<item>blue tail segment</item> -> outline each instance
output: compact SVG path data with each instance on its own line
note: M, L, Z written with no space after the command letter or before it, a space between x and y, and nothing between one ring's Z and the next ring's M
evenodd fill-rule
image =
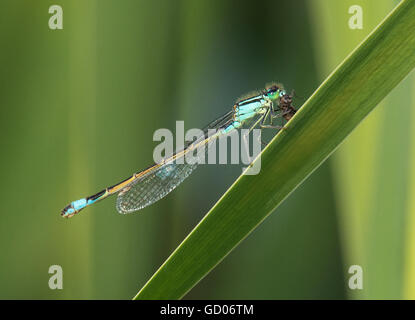
M66 217L71 217L76 214L82 209L86 207L88 204L86 199L84 198L72 202L62 210L61 215L61 216Z

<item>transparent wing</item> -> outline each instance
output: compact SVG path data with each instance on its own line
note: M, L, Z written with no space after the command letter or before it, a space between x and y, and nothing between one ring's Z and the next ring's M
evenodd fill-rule
M197 164L190 165L188 164L179 164L174 163L170 164L167 164L159 168L134 181L128 186L122 190L118 196L116 207L119 213L130 213L143 208L161 199L177 187L182 181L188 177L197 166Z
M219 129L228 125L233 120L233 112L229 112L209 125L204 129L204 134L199 137L187 145L181 157L176 154L175 160L167 161L159 167L151 170L139 177L121 190L117 198L116 207L119 213L124 214L134 212L152 204L161 199L173 190L189 176L197 166L197 155L192 157L196 162L191 164L186 161L183 163L177 163L179 158L183 161L182 157L193 147L202 144L204 148L203 153L199 153L200 156L206 156L210 146L215 142L217 135L209 137L207 135L207 129Z

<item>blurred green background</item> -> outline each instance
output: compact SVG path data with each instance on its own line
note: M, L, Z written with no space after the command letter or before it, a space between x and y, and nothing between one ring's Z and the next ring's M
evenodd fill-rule
M230 109L237 97L273 81L282 82L288 90L296 89L298 107L346 56L399 2L394 0L224 1L181 0L147 1L87 0L23 1L1 0L0 5L0 107L1 136L0 299L131 299L242 171L237 166L205 166L199 169L176 190L161 201L135 214L123 216L116 213L114 198L101 202L69 220L60 218L60 210L71 201L94 193L151 164L153 149L158 143L152 141L154 130L161 128L175 129L175 120L184 120L187 128L201 127ZM414 99L415 79L412 74L393 91L322 166L317 170L259 227L184 298L191 299L297 299L415 298L415 201L411 197L415 189L415 128ZM50 30L48 9L53 3L63 7L63 30ZM350 265L359 265L363 267L364 290L349 290ZM360 5L363 9L363 30L351 30L348 25L350 5ZM63 290L50 290L48 268L56 264L63 267Z

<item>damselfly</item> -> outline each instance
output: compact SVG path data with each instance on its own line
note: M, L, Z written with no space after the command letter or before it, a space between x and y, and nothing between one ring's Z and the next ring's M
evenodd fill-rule
M135 174L114 186L108 187L94 195L74 201L65 207L60 214L64 217L71 217L84 208L111 195L118 193L116 205L118 212L124 214L139 210L161 199L174 189L190 175L197 166L197 163L177 163L179 158L183 157L188 153L202 147L207 151L212 144L220 137L240 128L249 128L250 132L254 127L282 129L284 127L273 124L273 119L279 117L287 121L295 114L296 110L292 105L292 95L287 94L282 86L274 84L258 93L237 102L229 112L211 123L203 130L203 134L188 145L182 150L144 170ZM208 130L216 129L215 134L209 135Z

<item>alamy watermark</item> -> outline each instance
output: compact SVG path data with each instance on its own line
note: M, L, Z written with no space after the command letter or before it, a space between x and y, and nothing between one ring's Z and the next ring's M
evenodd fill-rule
M349 289L354 290L358 289L362 290L363 288L363 270L361 266L359 265L351 265L348 270L348 273L351 274L350 279L349 277L348 285Z
M53 275L49 278L48 285L51 290L61 289L60 290L64 289L63 288L63 271L61 266L59 265L51 265L49 268L48 273Z
M352 15L349 19L348 24L349 28L353 30L356 29L363 29L363 10L361 6L357 5L353 5L349 7L348 13Z
M62 30L63 28L63 10L61 6L57 5L50 5L48 12L53 15L51 15L48 22L48 25L51 30Z
M180 164L198 165L199 164L241 164L247 166L243 168L243 174L250 175L255 175L259 173L261 168L261 161L260 157L261 149L261 129L251 129L232 130L228 133L214 129L203 130L199 129L191 129L184 133L184 121L176 121L176 139L174 139L174 135L169 129L160 129L156 130L153 136L153 141L161 141L161 143L154 148L153 157L154 162L160 164L173 158L175 163ZM176 140L176 147L174 150L174 140Z

